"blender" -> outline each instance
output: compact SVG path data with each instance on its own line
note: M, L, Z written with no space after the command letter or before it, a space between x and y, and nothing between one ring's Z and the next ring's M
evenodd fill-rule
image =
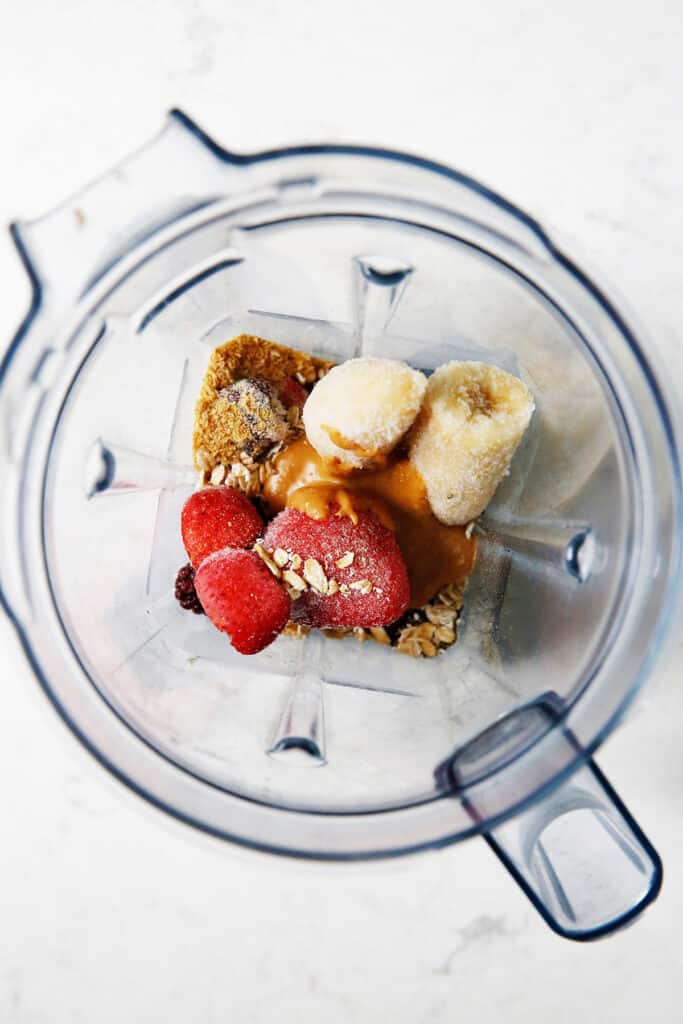
M392 856L483 836L552 928L570 939L593 939L624 925L657 896L663 872L658 854L592 759L652 671L679 599L681 490L677 411L640 330L534 219L486 187L453 169L405 153L346 145L297 146L248 155L227 152L176 109L155 139L49 214L11 229L34 290L31 306L0 367L4 497L0 581L3 602L35 675L56 709L85 746L131 789L186 823L248 847L304 858L343 860ZM489 361L522 376L534 394L537 413L508 475L477 527L478 553L454 647L433 659L410 659L375 645L310 636L304 641L283 637L256 657L240 657L206 620L183 613L173 601L173 578L184 556L178 525L181 507L197 482L191 462L192 407L212 348L239 333L251 333L337 361L362 353L402 359L427 373L450 358Z

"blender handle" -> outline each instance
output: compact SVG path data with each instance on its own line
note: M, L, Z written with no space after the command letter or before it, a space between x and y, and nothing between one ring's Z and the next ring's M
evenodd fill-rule
M539 803L484 834L486 841L551 928L565 938L581 941L599 938L622 927L634 918L657 897L661 887L663 871L659 855L595 763L589 759L586 764Z

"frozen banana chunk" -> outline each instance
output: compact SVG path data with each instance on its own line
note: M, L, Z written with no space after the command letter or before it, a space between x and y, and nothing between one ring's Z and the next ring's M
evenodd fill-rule
M489 502L503 477L530 421L534 406L532 396L521 380L497 367L478 362L453 361L442 366L430 377L422 409L409 440L409 458L424 479L431 508L437 518L446 525L464 524L478 517Z
M322 458L335 461L349 468L366 468L382 456L390 452L411 426L420 409L427 384L425 376L402 362L388 359L364 357L350 360L333 368L315 386L304 407L303 420L308 440Z

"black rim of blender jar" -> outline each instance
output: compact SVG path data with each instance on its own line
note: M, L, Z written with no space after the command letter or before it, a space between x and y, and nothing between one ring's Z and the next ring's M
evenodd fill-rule
M0 588L0 601L15 625L27 657L44 689L64 719L95 756L130 787L176 817L211 833L254 847L297 855L341 859L383 856L445 844L484 830L513 815L554 787L575 770L604 739L647 675L671 615L678 574L678 556L677 552L663 602L663 610L652 636L651 653L607 720L602 725L590 743L585 743L573 761L497 816L451 835L442 835L384 849L347 852L291 848L275 843L257 841L196 819L158 796L118 767L80 728L52 688L28 636ZM680 477L674 429L662 391L651 367L629 326L598 286L565 255L555 247L545 232L534 220L485 186L458 172L423 158L370 147L324 145L293 147L245 156L236 156L222 149L180 111L173 111L171 116L205 144L221 161L247 165L293 157L311 157L322 154L377 158L401 162L421 170L439 174L471 189L521 222L535 234L556 261L589 293L611 320L636 358L655 402L668 444L674 480L677 520L680 521ZM39 313L42 299L42 287L18 230L13 225L12 234L32 285L32 296L29 310L10 345L0 367L0 385L9 371L13 356ZM366 817L400 813L405 814L406 833L410 832L410 811L415 805L350 813L344 817ZM274 813L327 816L328 812L315 812L262 805ZM167 761L175 770L189 774L206 786L214 785L173 761ZM126 728L164 759L169 760L126 722ZM430 803L452 795L441 791L426 801ZM213 787L240 800L251 800L219 787ZM102 693L91 680L98 695L113 710ZM49 459L45 460L43 486L46 482ZM565 709L564 718L576 705L574 700ZM539 737L538 744L542 744L547 735ZM330 812L329 817L339 817L338 812ZM592 351L587 339L583 338L588 350Z

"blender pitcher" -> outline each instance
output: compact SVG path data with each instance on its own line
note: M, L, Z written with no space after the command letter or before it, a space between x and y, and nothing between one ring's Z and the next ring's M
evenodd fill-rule
M656 897L662 878L659 856L591 758L652 670L678 597L681 500L677 421L643 342L603 290L564 254L533 219L477 182L438 163L396 152L343 145L299 146L246 156L224 151L180 111L173 111L159 135L115 169L38 221L13 225L12 233L33 285L32 307L3 359L0 381L4 498L0 578L3 602L45 693L80 740L125 784L178 818L217 836L262 850L321 859L375 858L441 846L479 833L489 843L552 928L571 939L593 938L621 926ZM305 641L283 637L256 657L240 657L206 619L183 613L173 601L173 577L185 558L179 531L180 509L197 482L190 460L193 405L212 347L244 331L340 361L362 351L405 360L427 372L451 358L476 358L521 375L535 395L536 414L510 472L477 528L478 553L454 647L432 659L409 658L375 644L310 636Z

